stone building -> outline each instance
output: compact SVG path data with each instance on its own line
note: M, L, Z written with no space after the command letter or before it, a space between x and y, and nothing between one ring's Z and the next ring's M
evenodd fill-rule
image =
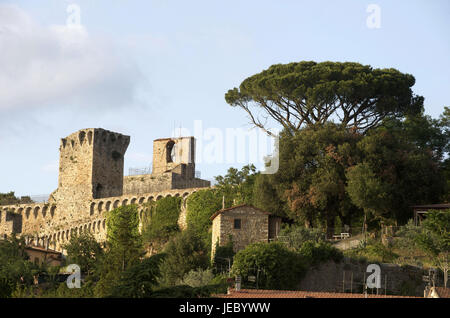
M63 257L61 252L56 251L46 248L48 247L32 246L27 246L25 249L26 254L29 256L29 260L35 263L40 265L44 264L50 266L60 266L62 262Z
M46 203L21 204L0 206L0 238L13 233L25 236L29 245L50 248L56 251L62 251L62 246L73 233L91 232L98 241L104 241L106 237L106 212L121 206L136 203L142 218L143 204L155 200L168 196L186 197L200 188L209 187L211 182L195 177L195 139L190 137L158 139L154 141L153 166L152 174L124 177L124 157L131 137L99 128L78 130L60 141L60 150L58 188L52 193ZM182 210L180 221L182 227L185 214Z
M244 249L248 244L259 242L266 242L277 237L280 230L281 220L279 217L274 217L268 212L263 211L250 205L239 205L229 208L220 210L211 216L212 223L212 258L215 253L216 245L223 246L227 244L231 238L233 245L234 252Z

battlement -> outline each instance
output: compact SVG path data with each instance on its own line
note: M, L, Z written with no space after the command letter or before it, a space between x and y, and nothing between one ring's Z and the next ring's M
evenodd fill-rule
M67 146L71 149L75 149L79 147L85 146L90 147L94 141L97 145L109 146L115 148L117 147L122 149L122 152L125 152L128 146L130 141L130 137L114 132L110 131L100 128L89 128L87 129L83 129L73 133L66 137L61 139L61 144L60 151L65 150Z
M52 195L52 199L58 200L65 199L72 199L77 201L110 196L121 195L123 187L123 173L124 155L128 146L130 141L130 137L117 133L98 128L94 128L80 130L66 137L61 139L60 152L59 183L57 191Z
M107 232L106 223L107 212L121 206L137 204L141 219L145 203L168 196L181 197L184 201L188 195L210 185L209 181L195 178L195 139L191 137L156 139L154 143L153 169L152 174L124 177L124 156L130 141L129 136L99 128L90 128L77 131L60 140L60 151L58 187L50 196L47 203L19 204L0 206L0 236L9 235L13 233L24 235L29 243L45 246L52 246L60 251L72 234L90 231L98 241L105 241ZM179 225L182 229L185 224L185 212L180 215Z

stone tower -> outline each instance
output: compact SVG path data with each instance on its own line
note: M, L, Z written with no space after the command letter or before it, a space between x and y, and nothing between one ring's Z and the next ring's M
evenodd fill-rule
M153 145L153 169L152 174L159 174L170 171L179 171L185 178L195 178L195 137L180 137L178 138L167 138L154 140Z
M98 128L94 129L93 128L80 130L62 139L60 146L60 160L58 188L51 196L50 200L78 202L95 199L122 195L123 189L123 177L124 155L130 141L130 137L117 133Z

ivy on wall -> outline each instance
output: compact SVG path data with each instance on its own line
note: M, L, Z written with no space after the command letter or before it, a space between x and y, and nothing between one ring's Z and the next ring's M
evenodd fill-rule
M181 210L182 199L178 197L167 197L159 200L150 202L146 204L146 209L144 210L143 225L143 238L145 243L153 243L157 245L163 245L176 233L180 231L178 224L178 220Z

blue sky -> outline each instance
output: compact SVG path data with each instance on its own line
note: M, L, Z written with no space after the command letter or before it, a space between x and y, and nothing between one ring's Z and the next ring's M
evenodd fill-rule
M382 68L392 67L416 77L415 93L425 96L425 113L437 118L445 105L450 105L450 2L446 0L422 1L362 1L358 0L330 1L138 1L110 0L80 1L42 0L38 1L0 1L0 192L13 191L20 195L49 193L57 187L59 139L82 128L100 127L130 135L131 141L125 159L125 172L130 167L144 167L150 165L153 139L170 136L174 128L181 126L191 130L195 120L202 120L203 128L251 128L244 113L225 104L224 95L227 90L239 85L242 80L274 64L305 60L324 61L354 61ZM205 179L224 173L229 166L242 166L242 163L201 163L197 168ZM74 3L80 7L81 29L67 29L68 6ZM370 3L380 7L380 28L368 28L366 22L370 13L365 11Z

